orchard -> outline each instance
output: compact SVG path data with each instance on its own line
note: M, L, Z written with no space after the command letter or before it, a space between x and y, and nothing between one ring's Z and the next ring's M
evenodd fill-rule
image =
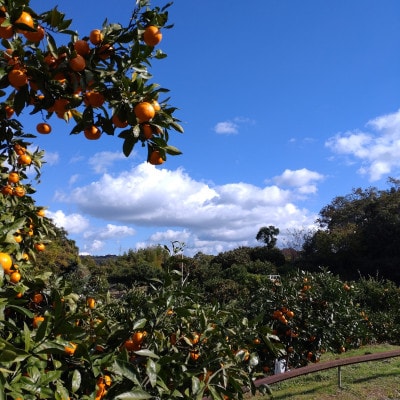
M115 135L121 140L123 153L128 157L136 144L147 152L147 162L156 165L164 163L168 156L180 155L180 150L169 144L170 131L183 132L172 107L163 96L169 91L150 81L149 67L153 61L167 57L160 47L167 38L169 5L152 8L148 0L138 0L127 25L105 24L79 34L72 29L72 22L56 7L48 11L32 10L28 0L0 0L0 155L1 165L0 200L1 204L0 287L0 399L100 400L105 399L201 399L206 396L216 399L243 398L242 387L247 386L255 393L254 379L271 372L275 359L283 357L293 368L318 361L323 350L338 351L373 340L385 340L389 337L381 329L382 320L376 323L355 302L367 302L360 289L356 301L353 288L327 273L298 275L283 285L268 280L248 310L208 303L189 285L184 284L178 272L172 267L162 280L126 291L117 298L110 295L100 280L78 291L73 289L75 282L46 270L35 260L46 251L56 233L54 225L46 216L45 207L36 205L32 196L35 192L34 182L39 183L44 151L34 147L35 135L53 135L52 120L59 118L66 122L66 131L74 135L83 135L89 140L102 140L102 135ZM36 122L36 133L26 132L18 119L22 112ZM389 286L387 295L397 302L397 291ZM394 324L384 328L395 335ZM344 325L349 328L344 334L339 328Z

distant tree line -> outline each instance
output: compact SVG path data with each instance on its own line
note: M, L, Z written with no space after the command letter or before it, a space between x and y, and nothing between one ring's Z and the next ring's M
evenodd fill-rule
M187 257L174 243L173 252L164 246L156 246L135 251L131 250L119 256L79 256L75 242L68 239L66 231L56 228L57 238L47 248L45 255L39 255L36 263L39 268L62 274L69 274L76 284L106 287L116 290L122 290L137 285L144 285L164 279L166 271L173 269L181 273L183 278L210 302L217 301L224 304L234 302L239 298L244 306L250 306L262 289L270 284L270 275L278 274L284 275L294 270L319 271L326 269L346 280L354 280L360 277L380 277L400 284L400 181L389 179L390 188L386 190L379 190L373 187L365 189L355 189L348 195L335 197L330 204L322 208L317 221L319 228L311 232L303 232L303 247L296 250L292 248L280 249L276 247L279 228L270 225L262 227L255 237L262 244L254 247L241 247L215 255L199 253L192 257Z

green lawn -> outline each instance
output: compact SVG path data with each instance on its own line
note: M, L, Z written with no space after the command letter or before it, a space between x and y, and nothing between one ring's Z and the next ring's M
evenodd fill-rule
M353 400L377 400L400 399L400 357L396 357L388 359L345 366L341 366L341 388L338 387L338 369L336 368L311 374L274 384L270 386L273 396L263 396L247 397L259 400L275 399L273 400L323 400L330 399ZM377 345L375 346L368 346L339 355L335 354L325 354L321 361L322 362L333 359L392 350L399 347L388 345Z

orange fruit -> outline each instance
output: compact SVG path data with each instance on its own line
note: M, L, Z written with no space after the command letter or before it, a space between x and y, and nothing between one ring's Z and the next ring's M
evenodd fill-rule
M136 116L140 123L142 122L146 122L152 119L155 115L155 110L153 106L148 102L141 102L136 105L134 109L134 112Z
M9 254L2 252L0 252L0 263L5 273L9 273L10 270L12 266L12 260Z
M103 45L98 49L97 54L100 59L105 60L109 58L114 51L114 49L111 44L108 43Z
M40 217L45 217L45 210L43 209L39 209L36 214Z
M71 342L70 341L69 345L65 346L64 349L65 353L69 355L73 355L74 354L77 347L77 345Z
M84 134L87 139L92 140L96 140L100 138L101 136L101 130L94 125L84 129Z
M10 276L10 282L15 283L15 284L19 282L21 279L21 274L17 271L13 272L12 272Z
M38 133L45 134L49 134L51 131L52 130L50 125L46 123L39 123L36 128Z
M16 243L21 243L23 239L21 235L17 233L18 234L14 234L14 239Z
M84 98L84 102L87 106L91 106L95 108L101 107L104 103L105 99L102 93L95 91L90 91L85 94Z
M153 100L152 103L151 103L155 111L157 112L161 110L161 107L159 103L157 102L159 101Z
M153 135L153 131L151 126L148 124L143 124L142 127L142 131L144 136L146 140L150 139Z
M16 143L13 147L15 152L16 152L17 155L21 155L26 153L26 148L22 146L18 143Z
M2 186L1 193L4 195L12 195L13 193L13 187L9 185L7 185L3 187Z
M21 197L25 196L26 192L24 188L22 186L18 186L13 189L13 195L18 196L16 197Z
M119 118L117 114L114 114L112 118L112 121L115 126L115 127L120 128L124 128L128 126L128 122L127 121L123 121Z
M129 339L124 342L124 347L125 347L127 351L135 351L140 350L141 346L140 343L135 342L131 339Z
M32 324L33 328L37 329L42 322L44 321L44 317L42 316L35 316L33 319L33 320Z
M18 183L19 181L19 175L18 173L13 171L14 172L10 172L8 178L8 182L13 183Z
M33 162L32 161L31 157L27 154L21 154L20 156L19 154L18 160L17 158L18 164L23 165L29 165Z
M199 341L200 337L198 333L193 333L192 336L191 343L193 344L197 344Z
M87 300L87 304L90 309L94 309L96 304L96 302L94 298L90 297Z
M45 249L45 245L42 243L35 243L35 245L34 245L36 250L40 252L43 252Z
M39 26L38 25L36 32L26 31L24 33L25 38L32 42L36 43L41 41L45 36L45 31L43 27Z
M6 118L9 119L13 116L14 113L14 109L11 106L7 105L5 106Z
M199 352L194 351L190 351L190 358L195 361L196 360L200 357L200 356Z
M7 19L3 17L1 17L0 20L0 37L3 39L11 39L14 33L13 27L11 24L3 26L1 26L4 22Z
M95 29L91 31L89 37L90 42L94 45L97 45L101 43L103 39L103 35L101 31L99 29Z
M106 375L103 377L105 385L107 386L111 386L112 382L112 380L110 376L108 375Z
M77 40L74 44L74 49L79 55L84 56L88 55L90 51L90 47L87 41L85 40Z
M79 54L77 54L77 56L73 58L70 59L69 64L70 68L74 71L77 72L83 71L85 69L86 65L85 59Z
M161 156L159 151L157 150L155 150L150 154L148 162L153 165L161 165L163 162L164 164L164 160Z
M69 100L68 100L64 98L60 98L55 100L53 105L49 108L48 109L49 112L54 112L57 114L64 114L67 110L67 108L69 104Z
M32 295L32 302L37 304L42 302L44 298L42 294L37 292Z
M8 77L10 84L14 87L18 89L28 83L28 78L25 72L19 69L13 69L8 73Z
M135 343L140 345L142 343L145 336L145 333L143 332L137 331L139 332L135 332L132 336L132 341Z
M23 24L28 26L33 29L34 29L34 22L32 16L28 13L24 11L23 11L17 20L15 20L14 24ZM19 32L25 33L27 31L20 30L16 30Z
M289 310L286 312L286 316L289 318L293 318L295 314L294 313L293 311Z
M155 46L161 42L162 38L162 34L158 27L151 25L147 27L146 27L144 32L143 35L143 41L149 46Z

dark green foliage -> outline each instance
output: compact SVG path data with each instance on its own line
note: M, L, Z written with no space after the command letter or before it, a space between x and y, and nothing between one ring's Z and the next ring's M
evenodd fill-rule
M256 240L264 243L268 249L271 249L275 247L277 241L277 237L279 234L279 229L272 225L269 226L260 228L260 229L256 236Z
M361 189L356 189L349 195L336 197L330 204L321 210L318 222L322 228L307 238L304 244L302 261L307 269L314 270L322 265L346 279L356 279L359 275L366 276L379 274L381 276L400 283L400 272L399 266L400 248L397 241L400 236L400 190L397 181L391 180L392 187L387 190L379 190L375 188Z

